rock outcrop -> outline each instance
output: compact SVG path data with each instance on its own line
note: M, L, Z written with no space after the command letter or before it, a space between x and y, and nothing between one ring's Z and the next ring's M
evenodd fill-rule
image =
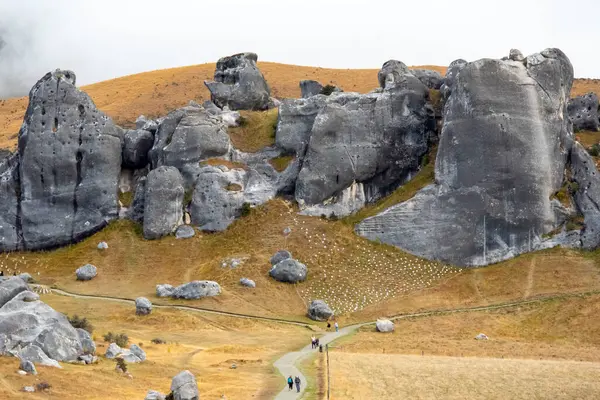
M149 315L152 311L152 303L147 298L143 297L138 297L135 302L136 308L136 315Z
M19 277L12 277L7 279L0 279L0 354L17 356L23 360L54 366L58 366L57 361L69 361L76 360L84 351L78 332L71 326L67 318L39 300L39 295L30 291L27 285Z
M211 93L211 100L220 108L228 107L232 110L264 110L270 107L270 89L262 74L256 64L258 56L254 53L241 53L231 56L222 58L218 60L214 76L214 81L206 81L204 82Z
M395 245L415 255L465 266L479 266L501 261L525 252L549 246L542 237L560 226L568 212L552 197L562 186L565 167L572 140L567 114L567 105L573 78L573 69L567 57L559 49L548 49L528 57L523 62L486 59L464 64L458 62L448 71L452 79L446 79L448 97L444 112L444 120L435 167L435 184L424 188L412 198L360 223L356 228L359 234L371 239Z
M585 249L592 250L600 245L600 174L597 170L594 160L587 152L581 144L575 142L572 148L570 157L572 177L573 181L577 183L577 189L574 196L575 202L579 211L583 214L584 218L585 229L581 232L580 241L581 246Z
M191 238L195 236L195 231L193 227L194 226L186 225L180 225L176 230L175 235L177 239L187 239Z
M597 131L599 126L599 101L597 95L594 93L588 93L584 95L576 97L570 100L568 106L568 115L575 131L586 130Z
M439 90L444 82L444 79L439 72L433 70L423 69L414 69L409 71L422 82L426 86L431 89Z
M30 91L29 103L19 135L18 152L7 161L0 162L0 238L0 251L47 249L75 242L101 229L118 216L117 184L121 165L121 133L109 118L99 111L87 94L77 89L75 85L75 75L70 71L57 70L44 76Z
M221 287L217 282L204 280L206 281L193 281L173 288L171 285L157 285L157 296L162 297L171 297L175 299L199 299L205 297L218 296L221 292Z
M125 361L129 363L140 363L146 360L146 354L140 347L135 344L132 344L129 349L122 348L115 343L111 343L107 349L104 356L108 359L122 358Z
M143 234L146 239L157 239L163 236L173 233L182 222L183 215L184 181L179 171L174 167L166 166L162 166L153 170L148 174L145 185L144 209L143 220Z
M125 133L122 154L122 163L123 167L133 169L139 169L145 167L149 161L148 154L154 143L154 134L148 130L139 129L135 130L129 130Z
M278 120L276 132L276 143L280 148L303 157L309 142L315 119L319 113L324 107L328 97L324 95L317 95L308 98L298 99L283 99L279 109Z
M393 322L389 320L385 319L378 319L376 322L376 327L377 331L382 332L390 332L394 331L395 327Z
M224 156L230 152L231 145L226 126L221 117L213 115L197 104L191 105L178 109L168 114L159 124L154 143L149 155L153 169L163 166L168 166L177 168L183 176L186 189L192 188L201 169L200 162L207 159Z
M307 276L307 267L303 264L296 260L292 259L284 259L272 267L269 273L271 277L280 282L291 283L296 283L301 282L305 280Z
M285 250L279 250L270 258L270 262L272 266L273 266L284 260L293 258L292 257L292 255L289 251Z
M172 380L171 387L170 386L173 400L199 400L200 397L196 380L193 374L186 370L175 376Z
M384 64L378 76L383 90L363 95L355 93L342 93L329 96L317 115L312 126L309 143L296 184L295 197L306 215L330 215L334 213L338 216L351 214L369 202L373 202L389 193L412 177L419 169L422 156L427 152L430 132L435 129L433 110L427 103L429 93L428 88L409 72L407 67L399 61L391 60Z
M308 98L320 94L324 86L317 81L313 80L300 80L301 98Z
M322 300L313 300L310 304L308 308L307 314L310 319L317 321L326 321L334 315L334 313L328 305Z
M97 269L94 265L88 264L86 264L76 270L76 276L77 280L84 281L90 280L97 276Z

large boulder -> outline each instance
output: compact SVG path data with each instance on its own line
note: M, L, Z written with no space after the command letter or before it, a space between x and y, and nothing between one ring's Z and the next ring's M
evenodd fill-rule
M333 214L339 216L351 214L361 207L386 195L411 178L420 168L422 158L427 152L430 133L435 129L433 110L427 103L429 93L428 88L409 72L401 62L393 60L385 63L379 75L383 90L363 95L355 93L343 93L329 96L324 107L319 112L313 124L308 147L296 184L295 197L304 213L312 215Z
M33 375L37 375L37 371L35 367L34 363L28 360L21 359L19 369L29 374Z
M170 387L173 398L173 400L199 400L200 397L196 380L193 374L186 370L181 372L172 379L171 387Z
M152 167L169 166L176 167L181 173L184 179L186 189L192 187L201 168L200 161L216 157L225 156L232 148L226 127L221 117L213 115L197 104L191 105L178 109L168 114L160 123L153 146L149 153Z
M580 238L582 247L586 249L594 249L600 245L600 173L597 171L594 160L588 153L581 144L575 142L572 148L570 157L571 165L572 178L577 184L577 189L574 195L574 199L578 210L583 214L585 227Z
M0 279L0 308L6 304L18 294L24 291L30 290L27 283L18 277L11 277L9 278Z
M214 81L206 81L204 82L211 94L211 100L220 108L228 107L232 110L264 110L270 107L270 90L262 74L256 64L258 56L254 53L241 53L231 56L222 58L218 60L214 76Z
M28 290L21 290L23 282L20 278L15 277L0 282L0 293L14 293L13 297L0 306L0 337L4 338L1 345L3 353L8 353L19 356L29 345L37 346L48 358L58 361L65 361L76 360L83 352L82 344L77 332L71 325L65 316L39 300L39 295ZM20 356L33 362L40 362L38 361ZM27 349L33 352L38 349ZM19 290L14 289L16 284Z
M385 319L378 319L376 322L376 327L377 331L382 332L393 332L395 327L393 322L389 320Z
M334 313L324 300L313 300L310 304L308 308L308 312L307 313L309 318L316 321L326 321L334 315Z
M599 101L597 95L591 92L581 96L575 97L568 102L568 115L575 131L586 130L597 131L599 126Z
M59 363L55 360L50 358L41 348L33 344L29 344L23 348L18 348L14 351L13 355L21 359L35 364L52 367L58 368L62 368Z
M94 265L88 264L86 264L76 270L76 274L77 280L84 281L90 280L97 276L97 269Z
M324 95L316 95L308 98L298 99L283 99L279 108L278 121L276 131L276 145L285 150L304 157L310 138L315 119L327 101L328 97Z
M99 230L118 217L117 185L121 166L121 132L108 117L98 110L88 95L75 87L75 76L72 72L58 70L46 75L34 85L29 95L29 103L19 135L18 151L19 159L19 183L16 191L18 207L14 215L20 249L30 250L51 248L75 242ZM8 241L0 241L0 251L15 247ZM12 201L3 207L12 206Z
M79 328L76 329L76 330L82 345L82 350L84 355L92 355L96 353L96 346L89 332Z
M439 72L433 70L423 69L414 69L409 71L416 77L425 85L430 89L439 90L444 82L444 79Z
M136 315L149 315L152 311L152 303L147 298L143 297L138 297L135 302L136 308Z
M154 134L147 130L137 129L135 130L128 130L124 136L124 142L122 152L122 163L125 168L137 169L142 168L148 164L149 159L148 154L154 143Z
M177 168L173 167L162 166L153 170L148 174L145 185L143 229L144 238L149 239L157 239L163 236L173 233L182 222L183 214L184 182L182 177Z
M156 285L156 293L157 297L169 297L172 295L175 288L171 285L167 284L159 284L161 285Z
M312 80L300 80L301 98L308 98L316 95L321 94L323 87L318 81Z
M568 154L572 140L567 114L567 104L573 78L573 69L567 57L559 49L548 49L528 57L525 62L486 59L464 64L453 78L444 112L444 121L435 166L435 183L421 190L412 198L360 223L356 228L359 234L368 238L395 245L413 254L430 259L439 260L463 266L478 266L498 262L525 252L549 246L542 235L552 232L564 221L565 209L552 195L561 189Z
M172 291L171 297L177 299L199 299L205 297L216 296L221 293L221 289L220 285L216 282L212 281L193 281L188 283L178 286Z
M296 283L301 282L305 280L307 276L307 267L303 264L296 260L292 259L284 259L284 260L273 266L269 272L270 276L276 280L280 282L291 283Z

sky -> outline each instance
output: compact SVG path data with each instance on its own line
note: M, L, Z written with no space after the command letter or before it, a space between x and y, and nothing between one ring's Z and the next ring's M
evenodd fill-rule
M291 64L339 68L378 68L389 59L401 60L409 65L447 65L458 57L471 61L483 58L502 58L514 47L526 54L534 53L549 47L560 47L573 62L576 77L600 78L600 24L595 20L600 13L600 1L596 0L431 0L424 1L282 0L168 0L0 0L0 98L27 94L32 85L47 72L57 68L73 70L77 76L77 84L83 85L134 73L216 61L220 57L246 51L256 52L261 60Z

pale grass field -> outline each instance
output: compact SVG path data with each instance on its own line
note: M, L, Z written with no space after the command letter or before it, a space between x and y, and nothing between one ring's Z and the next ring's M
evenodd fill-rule
M196 375L202 399L221 399L223 394L229 399L269 399L280 390L281 380L271 363L282 354L304 346L312 331L302 327L232 318L181 311L155 310L149 317L135 316L135 306L104 301L75 299L53 295L43 295L42 299L57 310L72 315L86 316L94 326L94 335L98 348L98 354L103 355L108 345L102 341L102 335L108 331L128 333L131 343L142 343L147 355L147 361L140 364L129 364L129 369L133 376L131 380L115 372L115 362L102 357L97 365L84 366L62 363L64 369L38 367L39 375L22 377L17 374L18 362L16 358L0 357L0 400L15 400L24 398L24 394L18 391L24 386L46 381L53 386L49 394L27 394L28 399L103 399L120 400L143 399L149 388L168 394L171 378L186 368ZM167 345L153 345L150 340L157 337L167 340ZM233 363L237 364L237 369L230 368Z
M598 399L600 395L600 363L565 361L555 361L449 357L376 354L359 354L330 352L331 368L331 398L336 400L369 399L515 399Z

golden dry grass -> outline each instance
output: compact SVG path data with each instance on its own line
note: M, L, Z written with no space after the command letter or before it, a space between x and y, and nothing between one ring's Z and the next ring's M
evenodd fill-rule
M338 399L521 399L597 399L600 395L600 383L597 378L600 371L600 363L543 361L473 358L430 357L378 354L374 355L331 352L331 399Z
M23 399L22 387L40 381L46 381L53 385L49 395L39 394L27 395L33 399L51 398L62 399L143 399L148 389L152 389L168 393L172 376L187 368L196 375L202 399L220 399L223 394L231 399L271 398L280 390L281 379L272 367L272 362L284 353L296 349L304 344L311 333L305 328L281 324L256 322L251 320L172 310L155 309L150 316L135 316L135 306L118 303L84 299L75 299L53 295L43 295L42 299L57 310L69 314L85 315L94 325L94 334L99 354L103 355L108 344L102 341L102 335L109 331L129 334L130 343L142 343L147 355L147 361L140 364L127 364L133 377L132 381L116 373L114 361L102 358L97 365L85 366L62 364L64 369L38 367L39 375L22 377L16 374L19 362L14 358L0 357L0 399ZM167 340L167 344L153 345L150 340L157 337ZM230 368L233 363L237 364L237 369Z
M278 115L278 109L270 109L272 110L258 112L242 111L240 113L243 118L243 122L240 127L230 128L228 131L232 144L237 149L246 152L255 152L263 148L275 144L275 133Z

